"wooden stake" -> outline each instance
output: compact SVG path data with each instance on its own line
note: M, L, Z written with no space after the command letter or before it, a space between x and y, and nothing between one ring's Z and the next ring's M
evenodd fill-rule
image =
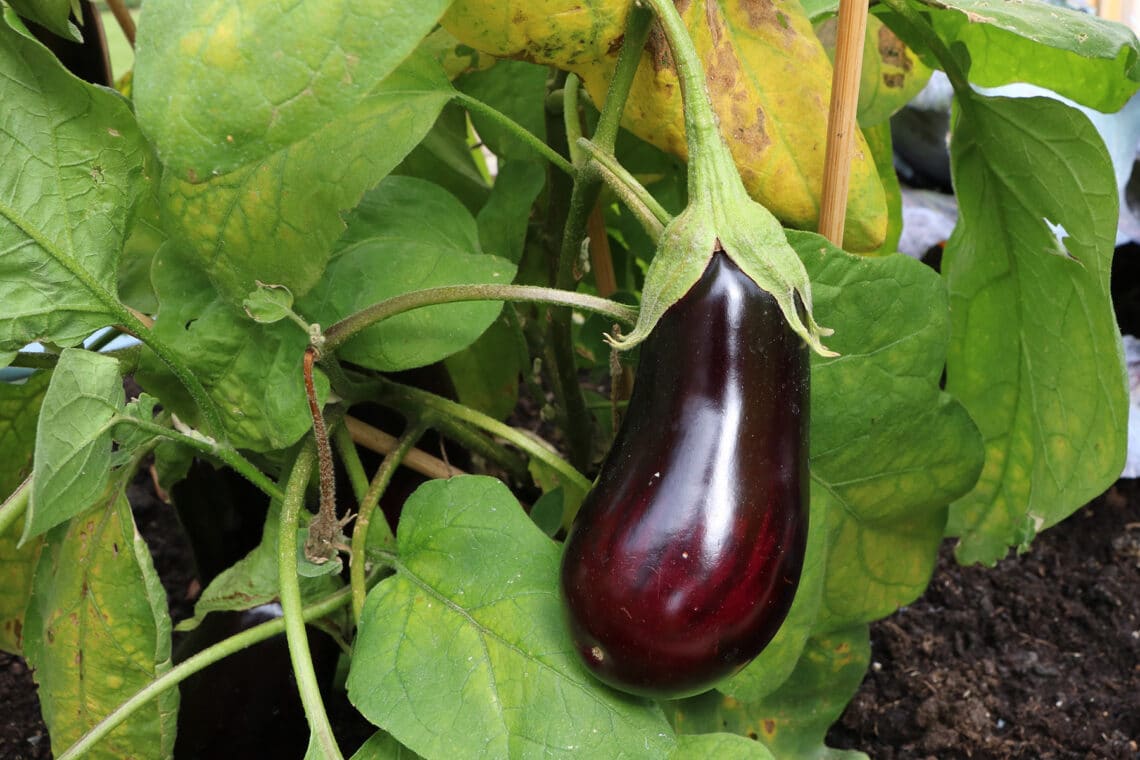
M868 10L867 0L840 0L835 61L829 113L819 229L819 233L836 245L842 247L852 151L856 129L856 115Z

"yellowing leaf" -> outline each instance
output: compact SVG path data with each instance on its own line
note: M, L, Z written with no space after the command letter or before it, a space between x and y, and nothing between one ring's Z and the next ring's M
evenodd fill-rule
M832 69L826 54L797 0L775 0L770 4L729 3L722 0L707 0L703 3L690 3L684 10L685 21L705 67L713 102L724 134L750 194L790 226L813 230L817 227L825 155L826 127ZM687 157L681 95L675 68L664 37L656 29L651 35L626 106L623 125L642 138L678 156ZM882 244L887 228L886 200L870 149L859 133L853 153L844 245L850 250L871 250ZM599 60L569 66L581 77L595 102L602 104L619 54L615 49Z

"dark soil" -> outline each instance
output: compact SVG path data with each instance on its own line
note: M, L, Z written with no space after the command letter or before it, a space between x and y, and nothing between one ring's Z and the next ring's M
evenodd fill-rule
M1120 481L1114 488L1064 522L1039 536L1027 554L1002 560L995 569L955 565L950 541L944 547L932 583L921 600L872 626L872 666L858 694L829 736L829 745L863 750L876 760L951 758L1046 760L1140 758L1140 482Z

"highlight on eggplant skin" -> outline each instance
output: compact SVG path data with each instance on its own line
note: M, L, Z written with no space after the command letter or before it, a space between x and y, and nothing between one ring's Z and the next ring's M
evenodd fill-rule
M571 635L583 664L601 681L630 693L657 698L677 698L703 692L748 663L767 645L785 618L797 588L806 548L808 488L809 353L805 342L788 327L775 300L718 251L701 278L684 297L668 309L644 344L627 413L594 487L583 504L565 545L561 569L562 598Z

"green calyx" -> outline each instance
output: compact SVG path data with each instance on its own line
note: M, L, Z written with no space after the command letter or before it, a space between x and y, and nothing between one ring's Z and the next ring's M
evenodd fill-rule
M833 332L818 325L814 319L810 280L800 259L788 242L780 222L764 207L750 198L720 131L707 91L703 70L684 23L671 0L646 0L656 13L672 51L682 89L689 154L688 179L690 204L665 227L646 277L639 319L631 334L609 341L619 349L629 349L646 338L667 309L683 297L700 278L716 250L721 250L761 288L774 296L791 328L821 356L836 356L820 340ZM803 309L797 308L797 295Z

